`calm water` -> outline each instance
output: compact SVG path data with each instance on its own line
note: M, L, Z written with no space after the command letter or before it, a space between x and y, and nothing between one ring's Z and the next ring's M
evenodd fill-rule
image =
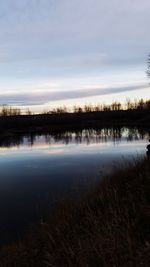
M72 194L77 195L78 191L94 181L95 182L100 179L101 175L111 170L114 163L117 164L125 158L129 159L136 155L140 155L145 154L149 136L146 132L123 128L124 129L104 129L96 131L92 130L85 130L81 132L70 132L54 135L39 135L17 136L0 138L0 212L1 216L0 225L0 234L1 238L0 243L8 242L21 236L24 231L30 230L34 223L44 217L51 208L55 206L56 202L64 197Z

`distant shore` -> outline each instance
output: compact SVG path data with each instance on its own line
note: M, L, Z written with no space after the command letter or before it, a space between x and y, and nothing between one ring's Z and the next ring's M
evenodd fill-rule
M89 128L110 127L126 126L127 127L143 127L149 129L150 127L150 109L146 110L129 110L109 111L105 111L77 113L70 113L50 114L28 115L1 116L0 117L0 134L3 135L18 133L42 132L63 131L80 129Z
M148 267L150 263L150 259L149 255L150 249L150 217L149 213L150 209L150 159L147 158L134 160L129 163L126 162L116 170L113 174L103 178L99 185L94 189L89 192L76 203L68 202L62 203L53 215L34 230L28 237L23 240L1 249L0 254L0 266L5 266L10 267L14 266L18 267L22 266L43 267L43 266L74 267L94 266L109 267L115 266L122 267L135 266Z

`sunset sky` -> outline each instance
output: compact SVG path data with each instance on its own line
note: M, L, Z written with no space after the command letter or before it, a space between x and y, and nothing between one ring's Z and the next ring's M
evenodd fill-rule
M68 106L89 103L108 103L114 100L124 101L127 97L133 99L142 97L146 99L150 98L150 93L149 82L145 74L147 58L150 51L150 0L128 0L124 1L116 0L27 0L2 0L0 3L0 104L16 105L24 109L28 107L35 111L40 111L51 107L67 105Z

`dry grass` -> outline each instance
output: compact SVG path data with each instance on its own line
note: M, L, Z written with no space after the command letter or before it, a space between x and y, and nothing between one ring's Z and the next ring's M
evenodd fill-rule
M49 218L48 222L40 226L23 241L1 250L0 255L0 266L5 267L23 267L27 266L34 267L76 267L124 267L141 266L146 267L150 266L150 163L148 159L134 161L132 164L127 164L116 171L110 177L104 177L99 186L78 203L63 203L54 215Z

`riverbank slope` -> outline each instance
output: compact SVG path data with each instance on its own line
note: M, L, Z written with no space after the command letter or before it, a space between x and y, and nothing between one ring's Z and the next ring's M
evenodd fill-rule
M62 204L52 216L44 223L37 227L38 228L24 240L17 243L6 248L1 249L0 254L0 266L17 267L31 266L41 267L45 266L71 267L75 266L82 267L89 266L94 267L98 266L107 267L117 266L115 267L141 266L146 267L150 266L150 173L150 159L133 160L132 162L120 166L112 175L103 178L99 185L77 203L66 202Z

